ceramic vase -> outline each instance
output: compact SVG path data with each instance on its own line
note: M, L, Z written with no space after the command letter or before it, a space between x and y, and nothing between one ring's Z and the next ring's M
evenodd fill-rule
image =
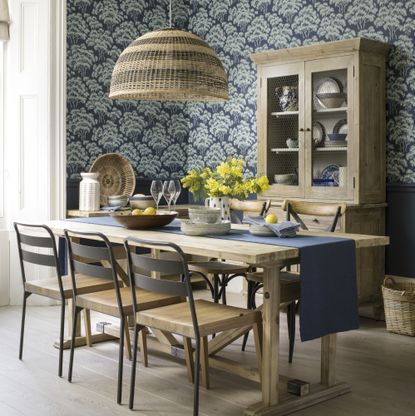
M278 87L275 91L278 99L281 111L285 112L286 111L298 111L298 91L297 87L293 86L283 86L282 87Z
M230 221L231 217L230 216L230 198L228 197L210 197L205 200L205 205L209 207L216 208L220 208L221 210L221 221Z
M100 184L98 180L99 173L81 173L82 179L80 183L79 198L79 211L95 211L100 209Z

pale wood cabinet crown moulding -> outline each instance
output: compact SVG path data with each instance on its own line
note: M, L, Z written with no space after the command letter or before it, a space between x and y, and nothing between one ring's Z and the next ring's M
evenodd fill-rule
M342 202L348 206L339 226L340 231L370 234L383 234L385 229L386 173L386 115L385 62L390 46L381 42L359 38L338 41L256 53L250 55L257 66L257 125L258 143L257 172L268 176L271 186L260 198L272 200L275 212L284 215L279 208L281 201L286 198L312 201ZM369 249L358 258L359 297L362 302L378 298L380 285L384 275L384 249ZM311 229L320 229L325 226L324 220L309 218Z

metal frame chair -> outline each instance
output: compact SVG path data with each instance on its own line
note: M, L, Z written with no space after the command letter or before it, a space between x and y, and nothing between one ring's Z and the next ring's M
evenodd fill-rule
M118 371L117 384L117 403L121 405L122 395L123 361L124 357L124 336L129 341L128 318L132 314L134 309L131 300L130 288L124 286L117 273L117 264L112 245L104 234L64 230L65 236L68 246L71 276L73 283L74 313L68 376L68 381L72 381L75 342L75 330L79 314L82 309L94 310L120 319ZM89 276L102 277L109 280L114 284L112 289L91 294L77 294L76 276L77 272ZM182 301L179 296L163 296L153 293L145 293L144 309L156 305L167 305ZM142 362L147 366L146 332L141 332ZM104 244L103 248L85 244L88 240L96 242L97 240ZM82 243L74 242L72 239L82 237Z
M131 378L129 408L133 410L135 389L137 346L138 334L147 326L172 332L185 337L185 352L188 361L192 356L190 338L195 338L195 358L193 371L194 389L194 398L193 415L197 416L199 411L199 367L202 366L202 375L207 378L208 360L207 335L217 332L251 325L256 333L257 358L260 364L261 350L261 336L258 331L262 331L260 311L255 315L250 314L254 311L244 310L224 305L218 305L213 302L194 300L191 284L191 276L185 256L180 247L173 243L143 240L131 237L124 240L124 244L127 253L130 284L135 315L133 350L133 360ZM185 297L189 302L152 309L145 311L140 311L140 300L136 295L136 287L146 290ZM154 248L174 251L177 255L178 261L149 258L131 252L131 243L154 247ZM137 269L152 272L167 272L182 275L181 282L167 281L151 278L135 271ZM212 317L207 319L205 315L200 323L198 319L198 310L208 307ZM234 315L232 322L221 316L224 311Z
M44 225L37 225L20 223L14 222L14 228L16 232L19 257L24 292L23 297L21 327L19 353L19 360L22 360L23 354L24 330L25 326L26 306L28 297L35 293L41 295L33 291L27 283L26 279L25 262L33 264L51 267L55 269L58 286L59 296L61 303L60 324L59 347L59 354L58 375L62 378L64 329L65 321L65 297L56 244L54 236L50 228ZM27 229L38 230L44 230L48 235L48 237L36 236L22 233L18 227L23 227ZM22 244L36 248L52 249L53 254L42 254L22 249Z

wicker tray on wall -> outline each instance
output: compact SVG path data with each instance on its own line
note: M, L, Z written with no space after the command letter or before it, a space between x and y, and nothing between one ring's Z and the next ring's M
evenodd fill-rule
M100 204L104 206L107 205L107 197L113 195L123 195L132 196L136 186L136 180L133 168L129 160L125 157L116 153L108 153L97 158L92 165L89 172L95 172L99 174L98 179L100 183Z

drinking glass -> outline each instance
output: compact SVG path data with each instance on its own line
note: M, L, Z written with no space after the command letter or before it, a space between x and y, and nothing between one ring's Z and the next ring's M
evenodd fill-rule
M160 202L163 192L163 185L162 181L158 180L153 180L151 184L150 192L156 204L156 208L158 211L159 203Z
M176 204L178 199L180 195L182 190L181 185L181 181L179 180L174 180L175 188L176 191L174 196L173 199L174 210L176 210Z
M175 195L176 191L176 189L175 184L173 180L168 180L163 182L163 195L168 205L168 209L170 212L170 209L171 203Z

